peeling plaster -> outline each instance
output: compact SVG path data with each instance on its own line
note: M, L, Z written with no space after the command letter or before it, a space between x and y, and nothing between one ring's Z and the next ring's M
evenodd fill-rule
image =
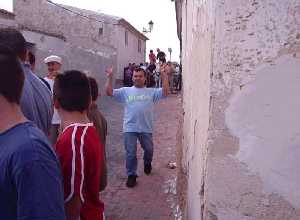
M187 204L186 211L188 219L207 220L218 218L218 220L283 220L300 219L299 209L300 193L299 186L300 176L297 172L300 142L300 126L298 126L300 105L298 99L300 92L300 31L300 0L213 0L209 1L191 0L182 2L182 26L183 100L184 114L183 135L183 164L187 171Z
M249 169L254 173L258 173L263 181L264 185L264 190L268 193L277 193L282 196L288 201L296 207L300 209L300 174L299 170L300 164L300 125L299 121L300 105L300 59L295 58L290 55L279 57L272 66L267 64L256 69L257 79L250 84L248 84L241 90L237 90L230 101L230 105L226 110L226 123L232 134L240 139L240 148L236 156L240 161L246 163Z

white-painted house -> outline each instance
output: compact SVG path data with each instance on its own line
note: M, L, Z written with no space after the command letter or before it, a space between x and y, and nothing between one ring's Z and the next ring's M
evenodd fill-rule
M87 70L94 72L99 70L99 75L103 74L105 68L110 65L114 66L116 74L116 78L123 79L123 69L130 62L140 63L145 61L146 37L123 18L118 17L83 9L57 4L47 0L14 0L13 8L16 22L21 26L28 29L39 30L43 32L48 32L63 36L69 47L76 48L76 52L80 50L100 58L98 70L97 69L97 60L92 64L93 68L88 68L91 66L90 59L79 60L80 56L71 52L65 54L62 50L62 55L67 63L72 64L76 64L80 63L81 68ZM60 50L59 45L53 44L51 50L56 51ZM73 66L68 65L68 68L72 68Z
M12 13L3 9L0 9L0 27L16 27L17 25L14 19L15 17L16 16Z

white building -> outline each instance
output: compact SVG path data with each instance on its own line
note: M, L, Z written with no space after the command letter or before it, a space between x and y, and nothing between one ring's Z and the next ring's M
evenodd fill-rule
M104 75L104 69L111 65L115 66L116 78L123 79L123 69L130 62L140 63L145 61L145 52L147 38L126 21L125 19L96 12L63 5L59 5L50 1L44 0L36 0L24 1L14 0L13 8L16 22L22 27L26 27L26 29L39 30L40 32L55 33L56 35L63 36L70 53L66 53L61 50L61 44L52 44L49 53L56 53L64 57L64 63L67 63L67 68L74 68L78 66L82 69L90 71L96 74ZM76 52L80 51L84 51L82 55L88 53L92 56L93 54L101 60L91 60L89 55L85 58L75 53L74 48L76 48Z
M16 16L12 13L3 9L0 9L0 27L16 27L17 25L14 19L15 17Z

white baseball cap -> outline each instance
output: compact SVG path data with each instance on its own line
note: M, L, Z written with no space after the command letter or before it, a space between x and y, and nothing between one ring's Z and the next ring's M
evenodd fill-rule
M44 59L44 63L46 63L46 64L50 62L56 62L60 64L62 64L62 58L58 56L54 55L50 55L52 56L49 56Z

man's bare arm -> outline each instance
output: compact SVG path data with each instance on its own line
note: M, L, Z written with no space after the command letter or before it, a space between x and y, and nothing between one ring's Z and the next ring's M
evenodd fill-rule
M113 94L113 87L112 83L113 77L113 68L111 67L106 70L107 77L106 86L105 84L106 93L108 96L112 96Z
M168 75L168 70L170 69L168 69L166 64L162 64L160 68L161 80L162 78L162 84L163 96L168 96L169 92L169 88Z

